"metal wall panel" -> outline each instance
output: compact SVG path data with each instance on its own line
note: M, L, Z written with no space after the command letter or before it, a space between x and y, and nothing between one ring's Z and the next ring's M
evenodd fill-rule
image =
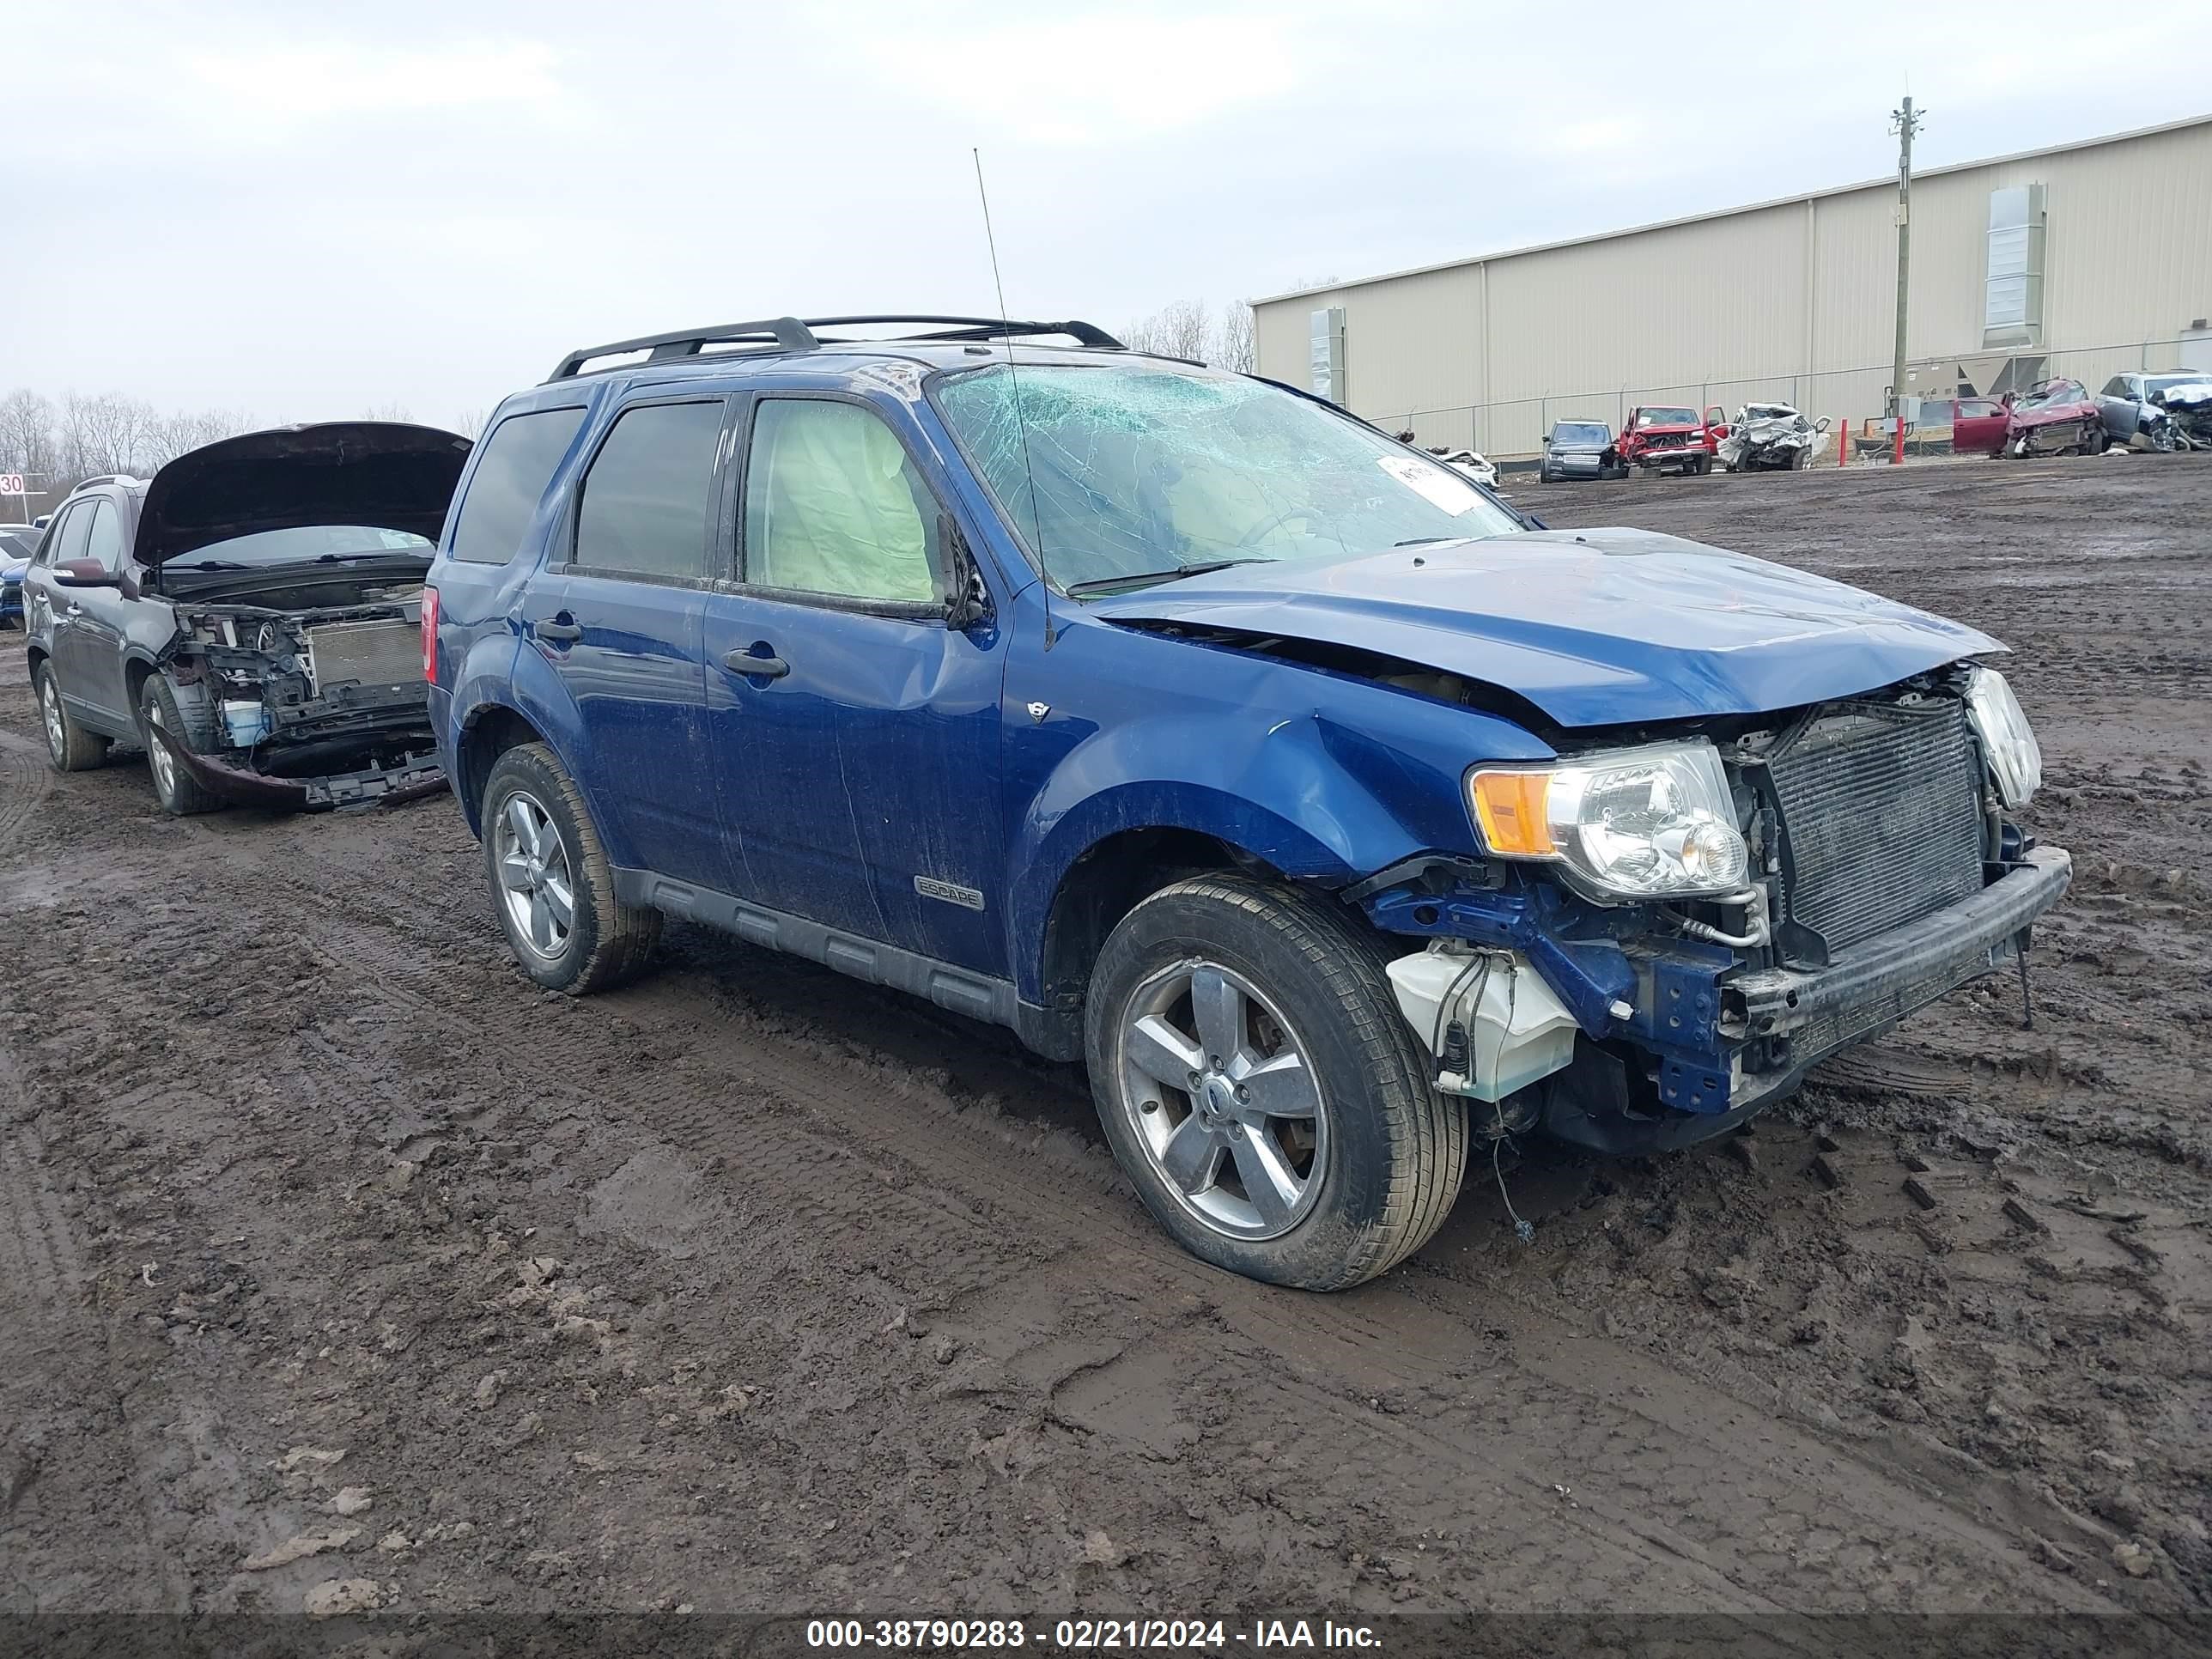
M1308 313L1324 303L1346 308L1349 405L1385 426L1412 425L1425 442L1473 443L1494 455L1530 453L1550 421L1581 414L1613 420L1632 402L1740 402L1776 397L1841 420L1879 414L1889 376L1894 305L1894 186L1885 181L1688 222L1261 301L1255 319L1261 372L1303 384ZM2096 381L2161 353L2142 343L2173 341L2211 307L2203 276L2212 262L2212 122L2209 120L2007 161L1966 165L1916 176L1909 353L1916 360L1980 356L1989 191L2004 185L2043 183L2049 214L2044 313L2051 371ZM1940 394L1948 371L1932 370L1915 389Z

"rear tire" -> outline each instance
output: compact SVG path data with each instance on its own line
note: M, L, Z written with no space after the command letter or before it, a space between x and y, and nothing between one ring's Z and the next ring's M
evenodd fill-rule
M51 764L58 772L76 772L96 768L104 763L112 739L88 730L79 724L63 704L51 664L42 659L34 666L33 677Z
M1181 881L1140 902L1115 929L1095 962L1086 1006L1086 1049L1097 1111L1117 1160L1157 1221L1191 1253L1212 1265L1265 1282L1322 1291L1346 1288L1385 1272L1423 1245L1443 1222L1456 1196L1468 1152L1467 1113L1432 1088L1431 1063L1398 1010L1378 942L1336 908L1288 889L1241 876L1220 874Z
M148 752L149 769L157 800L167 811L175 816L194 816L217 810L227 803L205 787L173 756L153 727L174 736L186 750L201 754L211 747L211 732L205 720L195 722L185 710L165 675L157 671L149 674L140 690L138 716L142 738Z
M507 750L491 769L482 805L483 844L495 911L519 966L540 986L578 996L611 988L635 977L647 964L660 933L661 917L657 909L625 905L616 896L611 868L580 792L546 745L532 742Z

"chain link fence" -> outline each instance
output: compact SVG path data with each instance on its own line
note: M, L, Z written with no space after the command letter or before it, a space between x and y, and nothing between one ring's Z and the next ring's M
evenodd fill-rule
M1630 410L1645 405L1719 406L1730 419L1743 404L1756 402L1786 402L1812 418L1830 416L1836 433L1863 432L1866 421L1883 416L1893 366L1886 362L1860 368L1569 393L1467 406L1368 414L1374 424L1394 433L1411 429L1422 447L1474 449L1494 461L1534 459L1553 423L1564 420L1602 421L1620 432ZM2027 378L2019 380L2021 389L2037 379L2067 378L2079 380L2094 395L2115 374L2175 368L2188 362L2184 351L2212 352L2207 341L2164 340L2013 356ZM1928 398L1951 398L1958 387L1923 368L1907 391ZM1909 450L1948 449L1948 415L1941 433L1925 431ZM1832 462L1838 451L1831 445L1825 458Z

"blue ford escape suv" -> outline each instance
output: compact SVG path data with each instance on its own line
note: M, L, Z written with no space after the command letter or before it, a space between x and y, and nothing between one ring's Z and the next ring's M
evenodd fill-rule
M541 985L580 993L616 984L644 964L665 915L692 918L1012 1029L1043 1054L1086 1061L1113 1152L1160 1224L1206 1261L1265 1279L1319 1289L1351 1285L1399 1262L1444 1219L1473 1143L1540 1128L1606 1152L1679 1148L1723 1131L1788 1094L1815 1060L2021 956L2071 867L2014 821L2040 780L2038 745L1981 633L1807 574L1652 532L1546 530L1448 467L1289 387L1126 350L1089 325L848 317L694 331L581 350L501 408L464 474L424 596L423 641L433 723L516 959Z

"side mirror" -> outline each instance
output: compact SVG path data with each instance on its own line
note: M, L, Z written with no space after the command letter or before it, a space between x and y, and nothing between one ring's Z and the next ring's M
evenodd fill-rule
M939 513L937 530L939 564L947 588L945 615L948 629L966 631L990 621L994 614L989 592L969 549L951 516Z
M120 588L124 585L120 572L111 572L97 559L80 558L61 562L53 567L58 586L76 588Z
M1832 423L1832 418L1825 416L1817 419L1814 424L1814 428L1816 432L1824 433L1830 429Z

